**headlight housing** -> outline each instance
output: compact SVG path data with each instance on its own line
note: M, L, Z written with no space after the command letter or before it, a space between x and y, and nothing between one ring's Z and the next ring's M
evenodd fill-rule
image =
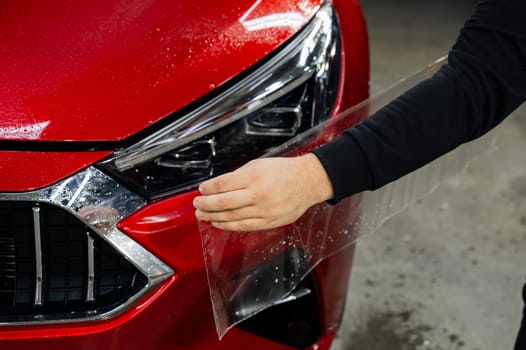
M111 173L149 199L154 199L192 188L205 179L231 170L281 144L298 134L329 118L338 99L341 68L341 42L336 15L332 5L328 3L323 5L308 25L275 54L238 82L172 123L126 149L115 152L114 156L100 165L101 169Z

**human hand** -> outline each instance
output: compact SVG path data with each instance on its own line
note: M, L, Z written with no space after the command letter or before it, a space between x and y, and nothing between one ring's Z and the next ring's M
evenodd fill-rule
M323 167L318 159L314 154L309 153L303 156L292 158L266 158L254 160L234 171L204 182L198 187L202 195L194 198L195 214L198 219L204 221L209 221L217 228L229 231L255 231L273 228L286 225L295 221L310 207L333 197L332 185Z

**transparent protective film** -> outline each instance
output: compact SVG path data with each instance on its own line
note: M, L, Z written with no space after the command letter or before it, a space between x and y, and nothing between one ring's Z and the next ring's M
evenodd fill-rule
M444 179L462 170L473 156L486 150L492 145L492 137L487 136L472 143L463 146L415 172L376 191L357 194L348 198L333 206L323 203L311 208L296 222L287 226L260 232L226 232L215 228L207 222L199 222L213 308L217 331L220 338L234 325L271 306L290 301L310 293L308 289L297 288L304 277L323 259L354 243L358 238L375 230L382 222L433 190ZM278 149L264 156L298 155L329 141L376 111L405 91L435 73L446 60L440 60L422 71L380 94L336 116L327 122L293 139Z

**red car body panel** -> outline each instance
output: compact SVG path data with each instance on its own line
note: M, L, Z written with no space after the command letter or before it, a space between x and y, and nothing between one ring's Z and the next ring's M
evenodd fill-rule
M71 175L111 154L111 151L85 152L46 152L24 151L4 151L0 150L0 169L1 175L0 188L0 192L13 192L30 191L48 186Z
M218 1L167 0L122 2L114 0L84 3L62 0L51 2L8 2L0 15L0 32L3 39L0 58L0 138L15 149L18 141L121 141L191 103L256 63L278 47L298 30L284 26L268 28L257 32L246 32L239 19L251 9L250 16L265 16L269 14L294 11L302 15L306 23L321 4L322 0L237 0L228 7ZM215 330L198 230L191 201L195 194L191 192L152 203L120 223L119 228L173 268L176 274L124 313L110 320L74 324L4 327L0 328L0 349L151 349L292 349L286 346L235 328L219 342ZM28 191L54 183L109 155L112 151L74 152L1 151L0 158L2 177L0 191ZM368 43L364 20L358 0L333 0L339 16L344 50L343 91L338 110L341 111L368 97L369 78ZM329 349L341 317L354 247L349 247L321 262L315 270L321 301L323 335L311 349Z
M10 1L2 6L0 17L0 31L2 35L0 54L0 101L0 139L11 140L32 139L32 135L12 131L37 125L45 125L38 135L39 141L112 141L124 139L182 108L257 62L298 30L285 25L250 32L244 28L242 21L281 12L295 12L304 22L296 24L301 27L309 20L322 1L318 0L303 0L299 1L277 0L261 2L253 9L254 0L237 0L229 5L213 0L137 0L131 1L99 0L82 3L72 0L60 0L49 2L34 1L26 2Z

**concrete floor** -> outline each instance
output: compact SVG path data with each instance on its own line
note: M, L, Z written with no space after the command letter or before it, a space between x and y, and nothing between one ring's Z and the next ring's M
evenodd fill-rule
M465 172L446 182L432 194L389 221L375 233L359 240L350 286L343 326L334 349L343 350L411 350L429 349L468 350L499 350L512 349L522 312L521 290L526 274L526 138L526 108L521 108L498 128L498 148L474 160ZM428 1L406 0L362 0L370 31L372 68L372 93L377 92L447 53L457 35L458 31L473 9L475 0L432 0Z

